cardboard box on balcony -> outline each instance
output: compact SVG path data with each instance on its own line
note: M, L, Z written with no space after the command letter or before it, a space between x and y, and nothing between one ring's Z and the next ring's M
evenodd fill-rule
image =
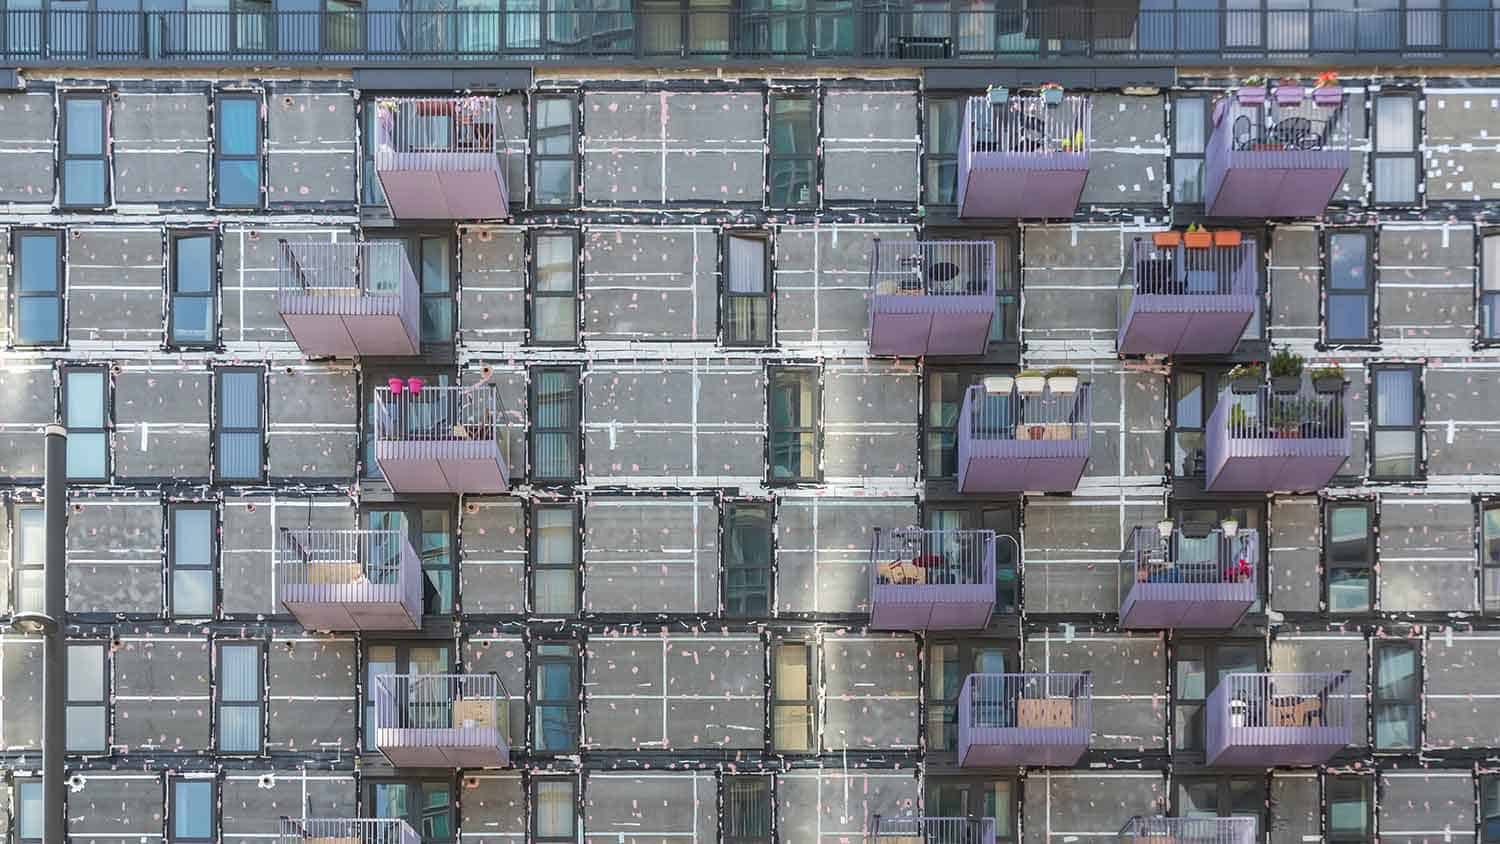
M313 563L308 566L308 584L324 585L347 584L357 582L363 578L363 567L355 561L345 563Z
M302 839L303 844L361 844L361 839L357 836L350 836L348 837L306 837Z
M1020 699L1018 707L1018 726L1023 727L1060 728L1069 728L1073 726L1073 700L1065 698L1055 699Z
M1287 727L1321 726L1323 706L1321 699L1314 697L1307 698L1291 697L1277 697L1270 700L1268 708L1268 722L1270 726Z
M478 700L460 700L453 701L452 708L452 725L456 728L481 728L492 729L496 727L496 702L488 699Z

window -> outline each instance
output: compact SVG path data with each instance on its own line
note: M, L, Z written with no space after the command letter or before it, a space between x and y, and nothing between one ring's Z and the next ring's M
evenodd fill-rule
M109 414L107 397L108 375L103 367L64 368L62 395L64 407L63 421L69 430L66 440L66 473L69 481L104 481L108 479L109 446L106 422Z
M216 462L215 471L217 480L254 482L263 479L262 384L262 372L257 369L220 369L217 373Z
M536 344L555 345L575 345L578 337L577 303L578 283L578 240L575 232L538 232L533 235L533 285L531 305L531 341Z
M1203 183L1204 158L1209 135L1211 110L1208 99L1203 95L1177 96L1172 102L1173 144L1170 161L1172 174L1174 203L1199 205L1204 202Z
M931 777L928 781L924 812L927 817L958 818L989 818L994 820L995 839L999 841L1015 841L1015 783L1008 779L976 779L949 777ZM959 841L988 840L979 836L955 836Z
M924 204L928 206L957 206L958 150L966 104L965 98L956 97L929 97L926 102L924 133L923 171L924 177Z
M383 477L375 456L376 401L376 388L387 386L392 377L407 383L414 376L426 387L444 388L453 386L457 381L454 373L431 368L366 366L362 369L361 387L366 410L364 423L360 433L362 445L361 471L364 477L378 479ZM390 417L396 436L426 436L422 432L433 430L435 426L449 424L443 421L448 407L439 401L407 402L404 415Z
M574 98L567 96L537 97L535 105L535 139L531 155L533 171L532 178L535 206L569 207L576 204L577 137L576 108Z
M1371 446L1372 454L1370 474L1371 479L1412 479L1420 475L1421 420L1420 415L1420 379L1417 367L1373 367L1373 380L1371 418Z
M192 504L174 504L168 508L170 577L169 592L170 614L175 617L206 617L213 616L216 596L215 577L215 515L212 505Z
M573 504L537 504L533 511L534 524L532 534L533 549L532 606L537 615L570 615L577 612L578 602L577 580L580 539L576 525L577 511Z
M1484 611L1488 613L1500 612L1500 502L1488 502L1481 509L1482 529L1482 539L1480 551L1481 591Z
M990 344L1003 343L1014 343L1018 342L1020 273L1018 243L1018 234L1010 232L991 237L996 246L996 285L997 307L991 325Z
M43 785L40 781L16 781L15 825L18 844L41 844L44 838L45 826L45 811Z
M63 207L102 208L109 203L109 171L106 155L108 142L106 97L102 94L64 94L62 98L61 203Z
M1374 323L1374 275L1371 233L1366 231L1330 233L1327 240L1327 256L1325 340L1329 343L1367 343L1376 341Z
M418 269L421 300L420 339L422 343L437 344L452 344L454 340L453 264L454 258L450 239L444 236L418 238L419 263Z
M1018 609L1018 595L1019 507L1013 503L978 504L945 502L937 503L929 501L925 514L924 524L927 529L948 531L969 530L994 530L997 537L995 545L996 591L995 613L1012 613Z
M724 528L725 612L730 618L763 618L770 615L773 544L771 503L725 502Z
M571 844L576 841L575 827L577 812L574 780L539 777L531 782L534 794L533 839L538 844Z
M17 612L45 612L45 512L42 506L16 507L13 511L12 545L14 558L15 580L15 608Z
M63 342L63 261L61 232L22 231L14 234L15 268L14 294L16 314L12 341L18 346L59 345Z
M1362 776L1340 775L1325 778L1326 806L1326 833L1324 840L1330 842L1366 842L1372 840L1371 829L1371 779Z
M1013 671L1016 661L1010 649L998 643L977 641L935 642L929 645L928 660L927 707L927 731L929 747L935 751L956 751L958 730L958 700L963 683L969 674L1000 674Z
M215 240L213 233L172 233L170 241L170 344L177 347L202 347L215 345L218 340L215 287L216 273Z
M723 309L724 330L723 341L725 345L748 346L766 346L771 344L769 280L772 276L769 242L765 237L730 234L726 238L726 280Z
M1481 798L1481 817L1480 840L1483 844L1497 844L1500 840L1500 776L1490 775L1482 777L1480 782Z
M808 368L773 368L769 377L770 398L769 402L770 422L771 482L816 482L820 474L819 434L820 420L820 388L817 370Z
M1367 502L1352 503L1331 503L1326 506L1324 548L1327 577L1327 604L1329 612L1340 613L1369 611L1373 606L1373 596L1376 547L1373 529L1373 506Z
M577 749L579 670L577 653L573 644L537 644L533 650L534 676L534 705L533 710L535 751L548 753L569 752Z
M1375 101L1373 158L1374 176L1374 199L1377 204L1416 204L1418 195L1418 139L1419 123L1416 97L1407 93L1380 94Z
M799 641L778 641L774 646L772 721L774 751L811 753L815 750L814 735L814 697L813 693L815 665L812 644Z
M178 779L171 780L171 786L169 810L171 815L169 844L212 844L214 840L215 794L215 781L211 779Z
M107 749L107 701L105 647L103 643L75 644L69 643L67 653L66 749L71 753L104 753Z
M1215 403L1215 395L1212 391L1212 380L1209 374L1179 369L1172 374L1172 465L1174 475L1178 477L1203 476L1206 466L1204 430L1210 407Z
M926 375L927 404L925 423L925 469L928 479L954 478L957 473L957 424L965 393L969 387L982 382L987 373L972 371L944 371L929 369Z
M1479 304L1479 325L1480 339L1484 341L1500 341L1500 232L1486 233L1481 240L1481 284Z
M1217 777L1183 777L1178 779L1176 816L1191 818L1234 817L1250 817L1260 819L1264 813L1267 797L1265 778L1261 776L1221 776Z
M1227 674L1262 671L1262 647L1259 643L1227 644L1192 643L1177 645L1174 650L1174 728L1177 751L1203 751L1205 736L1204 702Z
M813 207L817 204L816 181L817 122L815 118L815 100L812 94L778 94L771 97L769 160L767 170L770 179L768 205L773 208Z
M220 752L257 754L261 752L263 691L262 690L261 647L258 643L219 644L218 655L217 706L217 732Z
M457 840L452 784L448 781L410 780L406 781L375 781L370 783L370 802L374 808L374 817L404 819L417 834L423 844L450 844ZM367 831L365 840L372 840L375 836Z
M724 835L721 840L722 844L772 844L772 779L765 776L734 775L723 777L721 796Z
M579 457L578 371L571 368L544 368L533 371L531 403L531 458L533 481L566 483L577 480Z
M375 166L375 155L378 135L376 127L379 111L376 99L364 100L361 105L362 122L361 203L366 206L385 208L387 203Z
M450 647L440 644L403 643L367 646L365 657L366 671L364 694L365 719L364 750L372 752L376 750L377 700L381 677L413 675L440 675L452 673L453 665ZM451 709L448 705L449 689L446 685L437 686L427 685L428 693L423 695L407 695L407 681L386 680L386 687L397 700L394 706L381 710L382 717L397 719L393 722L382 726L446 727L451 725ZM395 799L402 796L399 792L391 796ZM405 817L399 814L378 816Z
M449 506L385 505L366 509L361 518L365 529L375 531L393 531L406 536L418 556L422 572L423 612L429 615L451 615L454 605L454 541L453 532L454 514ZM381 564L387 570L396 570L399 566L400 544L382 544L382 552L391 555L392 559L372 562Z
M215 152L216 204L221 207L260 207L262 203L261 180L261 135L260 98L254 95L219 95L216 101L216 147Z
M1417 748L1420 735L1420 653L1416 643L1402 640L1377 640L1374 644L1373 720L1375 733L1374 745L1377 750L1406 750Z

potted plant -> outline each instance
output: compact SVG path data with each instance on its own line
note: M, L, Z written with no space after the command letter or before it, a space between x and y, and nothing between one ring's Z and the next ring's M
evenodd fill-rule
M1071 394L1076 392L1078 387L1078 372L1075 368L1064 366L1050 368L1046 373L1046 385L1048 390L1055 394Z
M1195 222L1183 235L1184 245L1188 248L1210 248L1213 244L1213 235Z
M1300 388L1304 362L1303 357L1291 351L1287 346L1283 345L1272 357L1270 364L1271 385L1274 392L1284 394L1297 392Z
M1022 371L1015 376L1015 387L1020 394L1041 394L1045 386L1045 375L1039 370L1029 369Z
M1305 92L1298 80L1292 77L1284 77L1277 84L1275 91L1275 101L1278 106L1296 106L1302 102Z
M1266 83L1264 77L1256 74L1245 78L1235 92L1237 101L1243 105L1261 105L1265 102L1266 90Z
M993 105L1002 105L1008 102L1010 95L1010 91L1008 87L1002 86L993 86L989 88L988 94L989 102Z
M1231 391L1237 394L1253 394L1257 392L1263 382L1264 374L1264 366L1257 362L1238 364L1230 370L1227 375L1231 382Z
M1340 364L1335 361L1331 361L1326 364L1312 369L1309 373L1310 378L1316 392L1325 394L1340 393L1348 382Z
M1241 405L1236 404L1230 407L1229 420L1229 430L1231 435L1244 438L1257 436L1255 421Z
M1048 106L1055 107L1061 104L1064 94L1064 87L1059 83L1049 82L1042 85L1040 91L1043 102Z
M986 393L992 395L1008 395L1012 390L1014 383L1014 378L1009 375L994 375L992 376L986 376L983 380L983 388Z
M1298 399L1288 399L1275 402L1271 408L1270 417L1271 427L1275 430L1277 438L1299 438L1302 420L1301 403Z
M1154 246L1161 248L1174 248L1181 244L1181 232L1173 230L1154 232L1152 238Z
M1315 105L1323 107L1338 107L1343 101L1343 90L1339 83L1339 78L1336 72L1329 70L1320 74L1316 79L1312 94Z
M1240 245L1242 241L1242 233L1237 230L1218 230L1213 232L1213 241L1215 246L1222 247L1236 247Z
M1037 441L1042 440L1045 432L1045 426L1040 424L1035 424L1027 427L1029 439Z

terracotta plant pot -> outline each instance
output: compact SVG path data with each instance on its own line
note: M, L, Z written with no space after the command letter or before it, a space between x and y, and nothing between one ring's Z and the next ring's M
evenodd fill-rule
M1041 425L1033 425L1028 427L1028 435L1031 440L1042 440L1045 432L1045 427Z
M425 385L423 379L414 376L407 379L407 387L410 393L414 395L419 394Z
M1181 241L1181 232L1175 231L1166 231L1162 232L1155 232L1152 236L1154 246L1161 248L1174 248L1180 245Z
M1187 232L1183 234L1184 245L1188 248L1210 248L1213 244L1213 234L1206 231L1198 232Z
M1242 241L1242 232L1235 230L1220 230L1213 232L1213 240L1215 246L1224 247L1236 247L1240 245Z

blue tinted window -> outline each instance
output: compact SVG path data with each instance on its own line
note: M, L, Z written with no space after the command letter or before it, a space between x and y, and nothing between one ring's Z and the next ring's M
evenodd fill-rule
M212 836L214 803L212 782L208 781L175 781L172 807L173 817L173 842L209 841Z

